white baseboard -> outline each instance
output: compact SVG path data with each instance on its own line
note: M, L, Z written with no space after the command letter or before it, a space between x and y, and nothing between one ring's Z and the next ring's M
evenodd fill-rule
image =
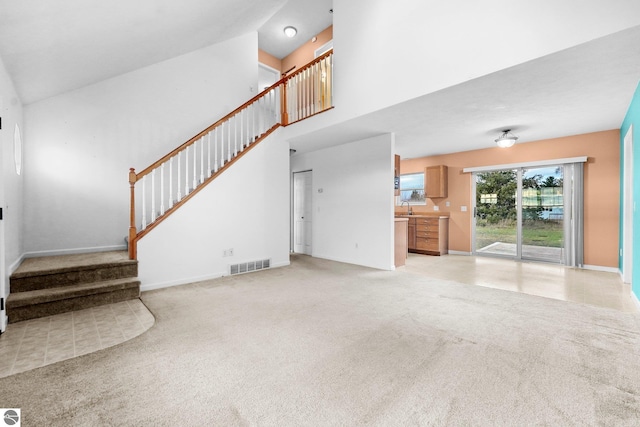
M186 278L179 279L171 281L154 283L150 284L146 284L142 283L140 287L141 292L149 291L159 289L183 285L215 279L219 278L225 275L224 273L216 273L209 275ZM144 282L143 277L140 282Z
M619 269L615 267L608 267L592 265L583 265L583 268L587 270L601 271L603 272L618 273Z
M230 274L226 271L222 273L218 272L207 275L179 279L171 281L148 284L142 283L140 287L141 292L183 285L216 279L229 275ZM270 269L288 266L291 264L288 260L280 263L275 263L271 265ZM257 270L254 272L263 271L265 270ZM144 282L144 278L140 281Z
M343 258L325 255L313 253L310 255L315 258L324 259L328 260L342 263L347 264L356 265L369 268L386 271L393 271L396 267L392 264L387 267L383 267L374 265L359 263L353 260L348 260Z
M458 251L450 250L449 249L448 254L453 255L457 255L470 256L473 254L470 252Z
M9 266L8 271L8 277L17 269L24 260L26 258L25 255L26 254L22 254L16 261Z
M79 254L97 252L103 252L114 251L127 250L127 245L115 245L113 246L92 247L82 248L68 249L58 250L42 251L28 252L23 255L23 258L29 258L49 256L66 255Z

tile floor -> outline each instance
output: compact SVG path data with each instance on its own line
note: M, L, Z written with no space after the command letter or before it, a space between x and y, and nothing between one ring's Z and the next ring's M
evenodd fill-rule
M496 288L629 312L640 312L639 308L631 298L629 285L624 285L617 273L570 268L552 264L521 262L495 258L449 255L440 257L409 254L406 266L400 267L419 274L427 274L432 277L474 285ZM10 324L5 333L0 336L0 378L115 345L141 334L153 325L154 317L139 299L89 309Z
M3 377L103 349L123 342L141 334L150 328L154 323L154 317L139 299L122 302L10 324L6 330L0 337L0 377Z
M506 259L477 256L449 255L439 257L409 254L405 268L412 272L428 274L433 277L463 283L519 292L550 298L613 309L626 312L640 312L640 308L632 298L630 285L623 283L618 273L566 267L558 264L531 262L519 262Z

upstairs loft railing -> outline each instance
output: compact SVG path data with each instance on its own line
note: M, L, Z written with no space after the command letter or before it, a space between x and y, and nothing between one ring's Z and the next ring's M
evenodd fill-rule
M130 224L128 236L130 259L137 259L137 242L199 191L280 126L286 126L333 108L332 86L333 74L333 51L329 51L290 75L285 77L140 172L136 173L134 167L129 170L130 196Z

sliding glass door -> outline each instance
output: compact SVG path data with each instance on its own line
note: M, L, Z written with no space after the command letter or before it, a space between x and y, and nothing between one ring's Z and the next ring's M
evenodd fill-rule
M537 168L522 169L522 258L560 263L563 263L564 237L564 203L563 166L550 166Z
M475 223L475 244L476 252L480 254L513 257L518 257L517 196L517 170L510 169L479 173L475 174L476 192Z
M474 249L475 254L568 264L566 233L571 234L571 228L565 222L565 211L571 212L571 200L565 197L567 190L571 195L571 186L565 183L565 168L573 172L572 165L552 165L548 166L504 169L474 173L475 192Z

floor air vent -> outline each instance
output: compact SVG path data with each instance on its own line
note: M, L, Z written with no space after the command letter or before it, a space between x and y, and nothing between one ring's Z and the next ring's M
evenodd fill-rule
M259 270L266 269L270 267L270 259L265 259L263 260L246 262L244 263L234 264L229 266L230 275L235 275Z

